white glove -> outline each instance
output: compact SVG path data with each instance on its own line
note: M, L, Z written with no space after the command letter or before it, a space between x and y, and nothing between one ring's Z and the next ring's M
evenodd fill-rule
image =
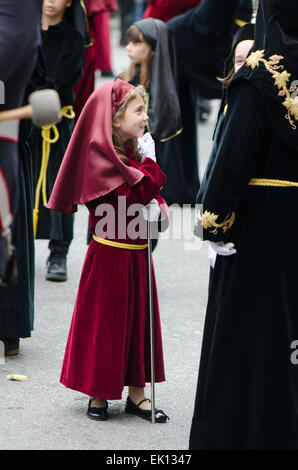
M208 241L208 245L219 255L224 256L229 256L234 254L238 251L235 248L234 243L230 243L230 242L225 244L224 242L214 242Z
M157 199L152 199L151 202L142 208L143 217L146 221L153 222L158 220L161 211L158 202L155 200Z
M155 144L153 139L150 133L148 132L146 133L145 133L143 137L139 137L138 140L138 148L141 154L144 158L148 157L149 158L156 162L155 149Z
M208 259L211 267L214 268L216 260L217 254L215 250L212 247L210 243L211 242L207 242L208 252Z

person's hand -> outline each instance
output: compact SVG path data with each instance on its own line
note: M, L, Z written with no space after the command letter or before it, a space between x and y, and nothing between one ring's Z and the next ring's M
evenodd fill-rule
M153 222L158 220L161 211L158 202L154 199L152 199L151 202L142 208L143 217L146 221Z
M138 149L143 157L146 158L146 157L150 158L154 161L156 162L155 149L155 144L153 139L150 133L148 132L146 133L145 133L143 137L139 137L138 140Z
M232 243L230 242L225 244L224 242L214 242L208 241L208 245L219 255L224 256L229 256L234 254L238 251L235 248L234 243Z

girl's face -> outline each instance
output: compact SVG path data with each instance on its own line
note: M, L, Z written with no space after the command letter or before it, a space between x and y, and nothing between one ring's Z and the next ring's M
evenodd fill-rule
M145 41L137 42L130 41L126 47L126 49L128 56L132 63L137 64L141 64L145 62L148 56L149 52L151 48L149 44Z
M123 141L123 143L127 142L129 139L141 137L143 136L148 116L145 112L145 104L143 98L139 95L131 101L127 106L125 111L123 115L113 122L113 125L117 131L117 133Z
M235 73L241 68L245 61L247 57L248 53L252 46L254 41L252 40L245 40L238 43L235 49L234 60L234 67Z

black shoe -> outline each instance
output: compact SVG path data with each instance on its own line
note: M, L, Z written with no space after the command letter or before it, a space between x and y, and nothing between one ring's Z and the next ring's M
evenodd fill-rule
M143 418L151 422L152 420L152 411L150 410L146 410L139 407L142 402L147 401L151 401L150 399L146 398L142 400L137 404L134 403L128 396L126 401L125 410L127 413L135 415ZM162 411L164 410L155 409L155 422L158 423L165 423L170 418Z
M65 256L55 255L48 257L47 263L47 267L46 280L55 281L66 281L67 279L66 258Z
M15 338L1 338L0 341L2 341L4 343L5 351L5 355L8 356L18 355L19 351L19 338L17 337L13 337Z
M107 408L108 410L108 405L107 400L105 407L101 408L95 407L91 407L92 398L89 399L87 414L91 419L98 420L102 421L107 419L108 417Z

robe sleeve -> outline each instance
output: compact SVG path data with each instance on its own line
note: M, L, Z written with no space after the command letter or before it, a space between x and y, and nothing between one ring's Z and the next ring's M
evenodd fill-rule
M237 219L239 207L248 188L248 184L251 178L256 177L256 159L261 147L261 142L267 119L265 108L261 95L249 82L240 80L234 84L229 98L227 111L223 131L216 154L213 166L207 182L202 202L203 208L199 211L195 233L202 238L213 241L236 241L231 239L231 229Z
M145 158L141 164L138 168L145 175L140 182L133 186L130 186L126 183L123 184L114 191L115 196L125 196L127 201L127 206L136 203L147 205L151 200L159 195L160 190L165 182L165 176L158 165L150 158Z
M168 229L169 223L168 207L165 201L160 195L159 193L165 181L165 176L158 165L150 158L145 158L139 168L145 175L141 182L131 187L126 184L123 184L114 191L115 196L125 196L126 200L127 206L136 203L147 205L152 199L156 199L159 205L161 211L158 223L158 231L163 232Z

